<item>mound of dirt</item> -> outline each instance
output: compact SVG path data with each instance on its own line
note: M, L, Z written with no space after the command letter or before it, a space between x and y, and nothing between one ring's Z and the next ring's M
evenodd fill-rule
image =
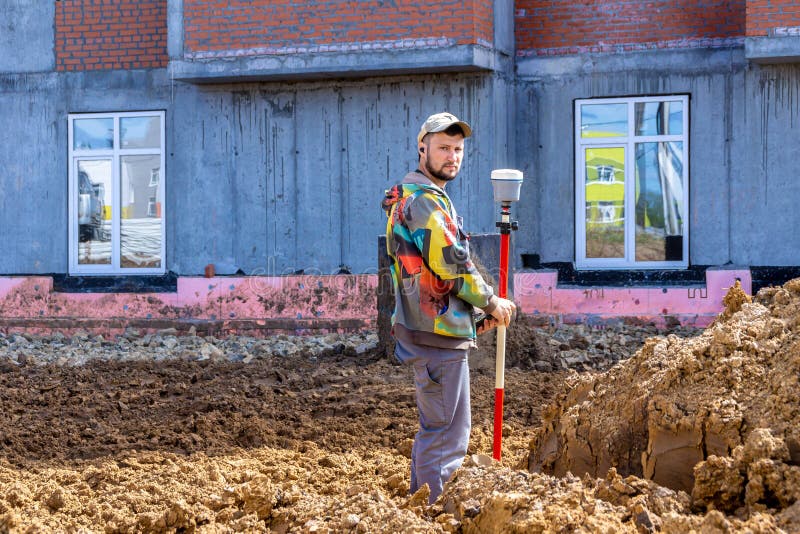
M528 458L528 469L562 477L568 472L578 475L603 476L612 467L623 475L636 475L673 489L691 493L693 509L734 512L741 518L768 511L779 522L795 522L800 498L800 352L800 278L779 287L762 289L752 303L736 284L725 299L726 309L702 334L688 339L672 335L649 339L636 355L599 375L573 375L566 380L569 386L542 414L543 426L535 432Z
M459 532L471 534L538 532L605 532L638 534L650 532L680 533L693 532L713 533L748 532L755 533L796 532L796 517L776 517L766 513L756 512L745 518L730 517L715 510L704 515L692 514L689 496L685 492L672 490L634 476L621 477L612 467L604 479L579 478L569 473L559 478L539 473L509 470L495 465L485 467L467 465L456 472L431 512L441 525L456 524Z

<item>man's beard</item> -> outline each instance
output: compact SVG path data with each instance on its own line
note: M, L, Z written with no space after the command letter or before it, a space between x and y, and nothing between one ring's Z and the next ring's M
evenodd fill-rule
M441 170L437 171L430 165L429 161L425 160L425 166L426 170L434 177L439 180L447 182L452 181L457 175L458 171L456 169L456 173L452 175L444 174Z

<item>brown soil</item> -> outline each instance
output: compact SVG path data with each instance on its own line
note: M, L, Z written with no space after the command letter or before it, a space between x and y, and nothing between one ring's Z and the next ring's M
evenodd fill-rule
M563 401L599 375L606 382L628 363L624 361L607 374L569 371L601 368L631 355L645 337L659 333L650 327L594 329L578 327L535 330L522 318L509 331L502 464L491 462L494 377L492 334L487 334L471 357L473 431L467 460L432 507L424 491L408 496L410 448L417 425L412 370L370 354L338 349L320 354L294 350L284 339L276 350L257 352L260 342L176 341L174 337L71 343L62 339L55 346L73 359L81 346L94 356L79 367L40 354L21 340L0 347L0 532L653 532L774 532L799 530L800 508L793 487L796 471L791 424L757 426L769 429L738 434L751 437L728 455L710 456L695 472L701 492L692 495L631 475L636 471L620 461L615 468L580 478L528 472L529 442L539 441L567 409ZM774 390L765 377L762 388L776 407L796 404L797 375L785 375L785 389ZM641 363L644 353L680 346L682 340L674 335L651 340L631 361L651 374L659 368ZM131 361L102 360L98 354L122 348L126 353L160 351L157 358ZM753 407L742 405L740 411L719 409L718 424ZM617 382L616 392L623 397L637 388ZM774 409L765 407L758 412L761 422ZM559 398L547 411L543 427L542 407ZM725 330L740 343L750 338ZM682 381L693 383L692 374L685 374Z
M17 365L0 358L0 531L49 531L164 532L185 529L207 531L314 531L314 525L335 530L384 531L440 531L435 521L415 511L402 508L407 500L410 445L417 427L412 372L389 361L331 354L314 359L302 355L258 359L248 363L177 360L125 362L92 361L80 367ZM529 436L525 432L539 424L539 409L560 387L561 375L509 369L504 450L509 463L521 462ZM470 453L491 452L493 375L477 368L471 373L474 423Z
M800 337L800 278L781 287L762 290L753 301L737 287L731 290L725 300L727 308L703 334L689 339L672 336L649 339L636 355L602 374L568 377L568 388L544 412L542 425L531 444L528 468L561 477L568 472L578 475L603 476L612 467L623 474L647 478L663 486L691 494L693 510L732 514L742 520L758 519L794 532L800 531Z

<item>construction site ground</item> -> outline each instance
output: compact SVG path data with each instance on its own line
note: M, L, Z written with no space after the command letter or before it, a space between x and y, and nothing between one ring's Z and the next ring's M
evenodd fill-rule
M375 334L220 339L132 332L110 340L82 333L44 338L18 334L0 335L0 532L652 532L658 530L669 532L800 532L800 507L786 490L791 502L722 511L693 503L691 494L613 469L593 476L529 471L537 452L530 448L543 438L543 413L565 413L564 394L589 377L599 378L616 364L622 365L652 336L690 339L701 332L693 330L660 331L650 326L611 325L595 329L584 326L535 327L522 317L509 332L502 463L491 462L495 370L493 334L487 334L470 357L473 428L467 459L435 504L429 507L424 491L408 495L411 445L417 426L412 370L379 353ZM784 471L787 487L800 481L797 469Z

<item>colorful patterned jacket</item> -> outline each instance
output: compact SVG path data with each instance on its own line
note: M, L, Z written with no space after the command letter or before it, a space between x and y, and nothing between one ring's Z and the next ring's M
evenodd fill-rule
M497 298L477 270L470 257L468 237L463 231L457 214L448 195L420 172L412 172L386 193L383 205L388 217L386 232L388 253L394 262L391 268L396 304L392 319L393 333L397 339L410 341L416 344L447 348L466 348L473 345L475 336L474 306L489 314L497 306Z

